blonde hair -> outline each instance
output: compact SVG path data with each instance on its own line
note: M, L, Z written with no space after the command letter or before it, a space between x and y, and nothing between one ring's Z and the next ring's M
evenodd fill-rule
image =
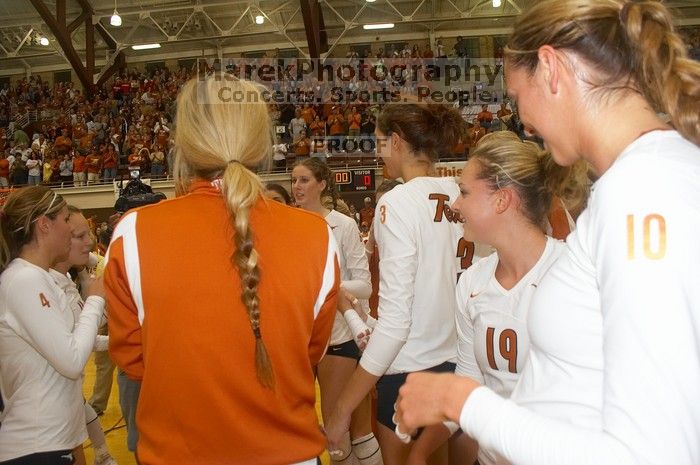
M46 216L53 220L66 205L66 203L61 196L45 186L31 186L19 189L9 194L0 214L0 271L4 270L11 260L18 257L22 248L34 238L34 224L39 217Z
M510 65L534 72L538 63L538 48L544 45L571 51L588 63L599 76L598 82L588 82L597 91L612 91L622 89L632 89L640 92L656 111L667 113L676 129L686 138L700 145L700 64L688 58L687 50L681 38L674 30L671 12L660 1L592 0L544 0L537 3L517 20L513 33L504 52Z
M265 387L274 388L275 379L271 361L261 335L260 303L257 291L261 276L258 254L254 246L253 233L249 225L250 210L264 191L261 179L251 170L269 159L272 149L273 131L271 121L259 87L251 82L217 74L206 79L192 79L182 89L177 100L174 175L178 193L186 192L192 179L196 177L207 179L221 179L221 188L234 230L235 249L230 261L239 271L242 290L241 299L247 311L255 340L255 362L258 381ZM222 95L245 95L245 101L222 101Z
M581 160L572 166L563 167L556 164L549 153L543 150L534 142L521 140L517 135L509 131L499 131L485 135L469 156L482 164L478 178L486 181L493 190L512 188L517 192L521 200L521 211L528 220L543 229L554 194L563 199L568 206L569 201L577 206L587 195L588 189L586 174L586 162Z

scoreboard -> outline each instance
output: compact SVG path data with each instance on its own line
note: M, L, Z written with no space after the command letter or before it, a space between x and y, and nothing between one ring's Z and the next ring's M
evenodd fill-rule
M375 169L350 169L348 170L342 170L334 171L334 180L340 192L354 192L375 191Z

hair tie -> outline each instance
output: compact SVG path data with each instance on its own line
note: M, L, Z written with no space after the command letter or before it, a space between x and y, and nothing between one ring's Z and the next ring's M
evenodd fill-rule
M240 161L236 159L232 160L229 160L227 163L227 165L238 164L245 168L245 165Z
M255 327L253 330L254 335L256 339L261 339L261 332L259 327Z

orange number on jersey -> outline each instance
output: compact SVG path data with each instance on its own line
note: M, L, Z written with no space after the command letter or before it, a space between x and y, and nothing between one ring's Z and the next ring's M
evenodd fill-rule
M460 267L462 270L466 269L472 265L472 263L475 251L475 246L473 242L468 241L464 238L460 238L457 249L457 258L460 258Z
M380 208L380 221L383 225L385 223L386 217L386 207L385 205L381 205Z
M511 329L504 329L499 336L499 351L501 356L508 361L508 371L512 373L517 373L517 333ZM498 370L495 359L494 352L494 337L495 329L488 326L486 336L486 345L487 357L489 365L493 370Z
M47 307L49 308L51 307L50 303L43 293L39 293L39 296L41 304L43 307Z
M654 260L662 259L665 255L666 251L666 226L664 217L658 214L650 214L644 217L642 230L643 234L643 251L646 258ZM635 221L634 215L627 215L628 259L632 260L636 258ZM656 247L652 249L652 223L656 224Z

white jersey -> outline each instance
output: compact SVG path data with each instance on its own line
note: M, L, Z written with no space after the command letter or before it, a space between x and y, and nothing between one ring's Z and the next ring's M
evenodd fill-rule
M568 251L560 257L543 280L533 300L528 323L531 339L531 354L510 401L505 401L483 386L474 391L461 412L461 427L484 446L492 448L511 462L519 465L580 464L606 464L615 465L654 464L697 465L700 461L700 258L700 149L674 131L654 131L634 141L594 185L589 204L577 221L577 229L567 238Z
M473 251L463 239L463 227L450 207L459 193L458 187L452 178L419 177L397 187L383 195L376 208L373 228L380 256L380 276L378 321L360 363L364 369L375 376L423 370L456 359L456 340L455 317L456 308L455 289L458 271L471 265L471 256L463 257Z
M5 408L0 417L0 462L34 453L75 448L87 438L82 395L82 371L92 350L104 303L102 297L89 297L76 325L67 297L48 272L20 258L12 261L0 276L0 388Z
M49 272L55 283L59 286L66 296L66 301L73 314L74 324L74 329L77 324L81 313L84 307L85 303L75 283L68 274L64 274L54 269L50 269ZM108 347L108 335L97 335L93 349L96 351L106 351ZM80 273L81 278L90 278L86 273ZM100 326L106 324L106 318L101 319Z
M338 246L338 257L340 270L341 286L357 298L366 300L371 295L371 283L368 262L357 225L353 219L332 209L325 219L332 231ZM340 313L336 312L330 341L330 345L337 345L353 340L353 336L344 317Z
M527 318L532 299L542 279L556 260L566 249L566 244L549 236L542 254L533 267L511 289L505 290L494 276L499 260L496 253L479 261L462 274L457 287L457 306L458 359L456 373L469 377L488 387L504 398L509 398L523 370L530 348L527 326ZM483 446L479 451L479 464L490 465L496 463L496 457Z

